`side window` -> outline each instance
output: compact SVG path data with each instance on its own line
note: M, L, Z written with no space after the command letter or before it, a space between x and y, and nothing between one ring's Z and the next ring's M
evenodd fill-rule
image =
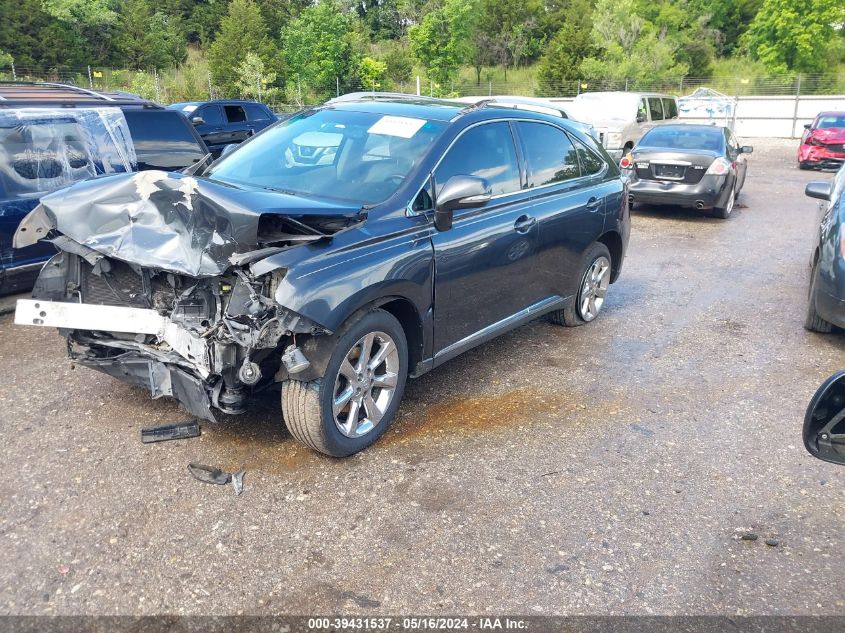
M460 136L452 146L435 172L435 181L438 192L451 177L457 175L469 175L485 178L491 186L493 195L509 193L521 190L518 165L512 136L508 124L503 122L480 125L470 129Z
M215 105L203 107L194 112L192 116L197 116L202 117L206 124L211 125L222 125L224 122L220 108Z
M426 184L412 203L411 210L416 213L427 211L433 209L434 206L432 197L430 191L430 181L427 181Z
M643 122L648 121L648 113L645 98L640 99L637 113L637 120Z
M672 98L663 98L663 110L665 119L674 119L678 118L678 114L676 101Z
M229 123L235 123L242 122L246 120L246 115L243 108L239 105L225 105L224 108L227 119Z
M576 139L575 144L583 175L595 175L600 173L605 167L605 163L597 154L590 150Z
M575 150L567 134L563 131L553 126L541 123L518 122L517 126L524 151L529 174L529 186L534 187L566 181L580 176L578 160Z
M257 104L245 104L244 108L249 119L253 121L259 121L268 120L271 118L267 109L263 105Z
M178 112L167 110L145 110L135 108L123 110L128 125L137 156L139 170L150 169L161 169L170 170L181 169L192 164L201 158L206 153L191 131L191 124Z
M648 98L648 102L652 121L659 121L664 119L663 109L662 102L660 98Z

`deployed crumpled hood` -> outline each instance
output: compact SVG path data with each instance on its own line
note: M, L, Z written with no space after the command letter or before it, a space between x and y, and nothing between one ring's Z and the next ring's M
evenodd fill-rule
M845 128L818 128L812 131L811 136L823 143L828 144L845 143Z
M297 218L308 216L356 216L359 208L341 206L323 201L261 190L244 189L181 174L158 171L145 171L87 180L42 198L41 205L32 212L45 214L51 228L104 255L136 265L196 277L217 276L230 267L229 256L258 248L258 220L264 214L279 214ZM22 239L20 230L15 237L16 247L34 241L28 236ZM29 216L20 226L26 227Z

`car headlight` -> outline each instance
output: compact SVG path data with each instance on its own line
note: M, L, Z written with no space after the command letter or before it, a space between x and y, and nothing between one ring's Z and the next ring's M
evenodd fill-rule
M617 132L608 132L605 136L606 146L610 148L617 148L621 146L622 142L622 134Z

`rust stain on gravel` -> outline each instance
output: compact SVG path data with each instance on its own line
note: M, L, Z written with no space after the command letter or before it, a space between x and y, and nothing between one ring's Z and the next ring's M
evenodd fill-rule
M579 394L568 394L550 393L528 388L520 388L496 395L452 399L408 412L398 420L389 434L383 440L387 442L404 442L417 437L443 433L458 433L466 431L481 431L518 425L530 422L543 415L559 411L564 408L571 410L583 408L583 397Z

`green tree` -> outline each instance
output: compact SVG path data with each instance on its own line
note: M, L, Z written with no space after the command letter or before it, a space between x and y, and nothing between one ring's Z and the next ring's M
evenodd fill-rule
M366 26L372 39L381 40L399 38L404 32L404 22L398 5L397 0L357 0L354 4L354 9L358 16Z
M774 74L792 71L811 73L821 73L827 70L832 61L841 61L831 58L841 53L836 24L841 30L845 17L845 4L840 0L765 0L742 40L752 58L761 60Z
M599 55L588 57L581 64L581 76L591 79L630 80L636 82L652 82L683 77L688 73L688 66L676 59L678 45L655 28L653 24L635 11L635 0L598 0L594 9L593 42L599 51Z
M274 56L275 50L267 35L266 25L258 5L252 0L232 0L227 14L221 21L220 29L208 52L208 63L214 82L228 92L237 89L237 64L245 60L248 53L256 53L266 65Z
M14 60L12 55L0 49L0 68L5 68L11 66Z
M456 74L460 65L469 59L471 52L471 35L476 12L476 4L471 0L445 0L441 6L427 13L420 24L414 26L409 29L409 38L413 52L426 69L429 78L438 85L445 86Z
M366 55L360 60L358 68L358 76L364 90L378 90L382 87L382 83L387 71L387 64Z
M592 7L589 0L572 0L568 4L566 16L558 28L557 32L547 45L538 67L538 79L543 92L550 95L560 92L565 83L580 78L581 66L582 61L593 54L595 50L592 37Z
M387 66L386 73L387 78L395 84L403 84L411 81L413 74L413 63L412 56L408 48L407 41L403 40L386 42L383 46L384 51L382 59Z
M334 91L336 79L343 81L349 77L355 68L354 52L352 43L355 36L352 30L348 15L341 12L339 6L332 0L322 0L308 8L282 31L282 54L289 77L314 88L322 94Z
M119 17L111 0L44 0L43 5L44 11L67 29L76 32L79 38L73 38L85 42L87 63L100 64L109 64L120 63L119 48L116 44L119 37L118 23ZM64 29L60 28L53 31L63 34ZM54 46L61 46L64 42L54 42Z
M267 70L261 58L255 52L248 52L243 60L238 66L236 70L237 77L236 82L239 95L245 98L261 99L267 97L268 87L274 83L276 79L276 73Z
M160 12L152 13L146 0L130 0L125 4L121 17L121 43L126 63L132 69L164 68L183 62L186 56L186 44L179 17L167 15Z
M476 28L491 38L498 45L493 48L496 61L504 66L506 72L509 67L535 60L542 48L544 38L541 23L545 14L542 0L480 0Z

